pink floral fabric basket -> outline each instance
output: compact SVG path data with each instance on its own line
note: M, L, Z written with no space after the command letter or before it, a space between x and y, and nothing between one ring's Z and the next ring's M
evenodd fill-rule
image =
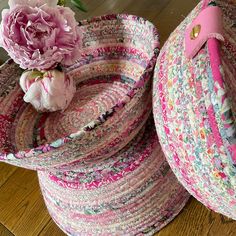
M73 100L70 105L64 112L44 113L39 113L23 101L23 93L18 84L18 80L22 72L17 65L10 60L0 68L0 160L15 165L27 168L41 170L56 168L72 169L71 163L107 158L121 149L139 132L151 112L151 79L159 50L159 40L157 30L150 22L138 17L126 15L108 15L80 22L80 30L82 34L82 47L81 56L74 65L64 69L69 77L73 78L77 86L77 91Z
M134 139L124 148L110 158L100 161L88 163L78 166L71 171L60 171L54 172L38 171L38 175L41 188L48 211L58 226L68 235L152 235L173 220L185 205L189 198L189 194L180 184L171 170L165 158L158 140L152 118Z
M232 0L225 0L209 1L205 0L201 2L171 35L160 52L154 75L153 105L156 127L163 150L172 169L180 181L191 194L208 207L231 218L236 219L236 95L236 2Z

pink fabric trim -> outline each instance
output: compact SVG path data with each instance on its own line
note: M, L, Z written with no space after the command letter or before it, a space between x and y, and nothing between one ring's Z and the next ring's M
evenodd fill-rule
M207 41L211 38L215 38L219 40L224 40L223 35L222 18L221 9L218 7L213 6L215 7L208 7L202 11L187 29L185 33L185 51L187 58L193 58ZM195 39L191 39L190 35L192 30L196 25L200 25L201 27L200 32L197 38Z
M221 64L220 53L220 43L217 39L213 38L211 39L209 39L207 43L210 61L211 68L213 77L213 80L218 82L221 87L223 86L223 81L222 76L219 69ZM215 140L218 147L219 149L222 145L223 147L223 141L221 135L217 126L217 122L215 118L215 116L211 115L215 113L213 107L211 107L208 111L209 121L212 131L214 135Z
M218 40L214 39L209 39L209 41L207 43L210 60L211 67L214 81L218 82L221 87L223 87L223 80L222 75L220 71L220 66L222 65L221 61L220 48L220 43Z

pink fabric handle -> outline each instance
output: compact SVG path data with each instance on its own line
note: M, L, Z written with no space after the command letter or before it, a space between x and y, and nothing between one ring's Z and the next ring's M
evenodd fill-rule
M221 10L219 7L213 6L209 6L202 11L187 29L185 33L185 52L188 59L193 58L199 51L206 42L211 38L215 38L219 40L224 41L223 34L222 17ZM200 25L200 30L198 36L194 39L191 38L191 33L193 29L196 25Z

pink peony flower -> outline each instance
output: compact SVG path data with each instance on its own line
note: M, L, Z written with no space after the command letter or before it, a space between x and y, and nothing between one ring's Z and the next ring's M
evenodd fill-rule
M64 73L57 70L52 70L44 73L36 71L27 71L23 73L20 79L20 85L24 92L25 92L24 99L25 102L30 103L34 106L36 110L41 111L50 111L65 110L70 103L76 91L76 88L73 82L73 79L68 77Z
M2 15L2 21L0 27L0 44L8 53L10 57L24 69L31 69L46 70L55 68L58 63L61 63L67 65L73 64L75 60L79 57L80 37L80 32L74 17L74 13L70 8L57 6L57 1L53 0L52 1L40 0L36 1L30 0L9 0L10 9L3 10Z

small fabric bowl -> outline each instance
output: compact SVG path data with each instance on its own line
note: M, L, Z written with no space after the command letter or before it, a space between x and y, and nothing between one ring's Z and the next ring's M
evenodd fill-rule
M140 132L128 145L112 157L105 160L94 163L87 163L83 166L78 167L72 171L58 171L54 173L43 171L38 172L39 181L46 205L51 216L61 229L68 235L152 235L158 231L171 221L182 209L188 200L190 195L178 182L165 159L164 155L161 150L154 126L153 120L149 120L148 124Z
M157 130L163 150L172 169L180 181L191 194L208 207L231 218L236 219L236 118L236 12L236 6L235 1L230 0L202 1L178 27L171 35L160 52L155 71L153 94L153 103L155 122ZM210 38L199 50L193 58L188 58L185 53L188 45L184 43L187 38L193 35L185 34L196 18L205 10L215 11L217 6L221 9L223 17L223 33L224 41L220 42L214 38ZM198 25L196 29L209 29L209 25L212 24L210 14L202 25ZM197 40L198 33L195 29L193 40Z
M38 113L29 105L23 102L23 93L18 85L18 79L22 72L11 60L0 68L0 154L0 160L15 165L27 168L43 170L62 167L70 169L70 163L109 157L126 145L140 130L151 112L151 79L159 50L159 42L156 28L149 22L139 17L127 15L108 15L80 22L79 26L82 33L82 43L81 56L74 65L64 69L68 76L73 77L77 87L77 91L74 98L68 108L64 112L44 113Z

